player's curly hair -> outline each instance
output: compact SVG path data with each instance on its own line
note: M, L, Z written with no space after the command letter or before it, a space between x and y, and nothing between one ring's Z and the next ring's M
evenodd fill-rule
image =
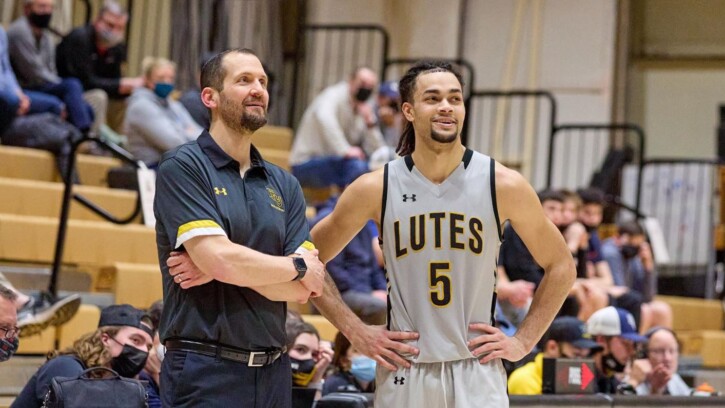
M115 336L122 327L118 326L104 326L91 333L85 334L75 341L73 345L63 350L51 352L48 356L49 360L62 355L72 355L80 359L87 368L107 366L112 357L102 342L102 335L106 334L111 337Z
M455 75L461 85L465 85L461 75L450 62L439 60L423 60L414 64L399 81L399 89L402 103L407 102L412 104L417 83L417 79L420 75L437 72L449 72ZM397 153L401 156L410 155L415 149L415 132L411 121L406 121L397 148Z

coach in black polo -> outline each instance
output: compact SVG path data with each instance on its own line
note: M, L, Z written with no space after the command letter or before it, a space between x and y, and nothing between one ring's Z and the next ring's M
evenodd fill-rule
M202 68L202 100L211 112L211 127L196 140L166 153L158 168L154 210L156 218L157 241L164 288L164 308L160 324L160 336L167 348L161 375L161 393L164 406L245 407L291 407L291 376L288 356L284 353L286 301L302 301L320 294L325 271L308 239L309 233L305 216L305 202L299 185L294 177L264 160L251 143L251 134L265 124L268 99L265 74L260 61L250 50L237 49L218 54ZM199 270L169 274L169 265L174 265L172 251L186 251ZM291 257L299 248L306 248L299 257Z

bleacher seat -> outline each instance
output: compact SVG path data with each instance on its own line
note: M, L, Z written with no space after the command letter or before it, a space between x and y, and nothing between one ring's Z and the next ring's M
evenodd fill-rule
M0 177L0 197L12 197L12 199L0 200L0 213L9 214L58 218L60 214L64 185L57 182L53 182L7 178ZM137 193L131 191L112 189L102 187L78 185L74 187L74 191L82 195L119 218L126 218L135 209ZM72 219L103 221L103 219L76 201L72 199L70 217ZM136 223L140 222L141 217L137 216Z
M154 302L163 298L163 292L161 272L158 264L142 264L116 263L111 266L104 269L106 273L112 273L115 277L113 287L113 291L116 304L128 304L141 309L147 309Z
M6 146L0 146L0 177L25 179L31 180L57 182L61 179L57 171L54 157L50 152L34 149ZM82 184L96 186L107 186L106 182L108 170L121 165L120 161L114 158L85 155L78 155L77 168Z
M313 325L318 331L320 335L320 339L329 341L334 342L335 337L338 331L325 317L320 315L304 314L302 317L304 321Z

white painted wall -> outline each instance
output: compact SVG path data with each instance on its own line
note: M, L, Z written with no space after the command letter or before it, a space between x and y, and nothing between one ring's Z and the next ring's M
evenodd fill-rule
M714 158L716 154L716 130L719 124L718 105L725 102L725 70L648 69L641 73L641 122L648 135L646 153L647 157L708 158Z

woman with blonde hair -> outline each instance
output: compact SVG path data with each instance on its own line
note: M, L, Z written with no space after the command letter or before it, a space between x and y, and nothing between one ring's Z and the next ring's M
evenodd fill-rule
M135 377L144 366L152 345L153 326L149 317L144 312L129 305L112 305L102 311L98 329L94 332L82 336L70 347L64 350L52 352L49 356L49 360L34 374L10 407L41 407L54 377L77 377L87 369L95 367L110 368L123 377Z

